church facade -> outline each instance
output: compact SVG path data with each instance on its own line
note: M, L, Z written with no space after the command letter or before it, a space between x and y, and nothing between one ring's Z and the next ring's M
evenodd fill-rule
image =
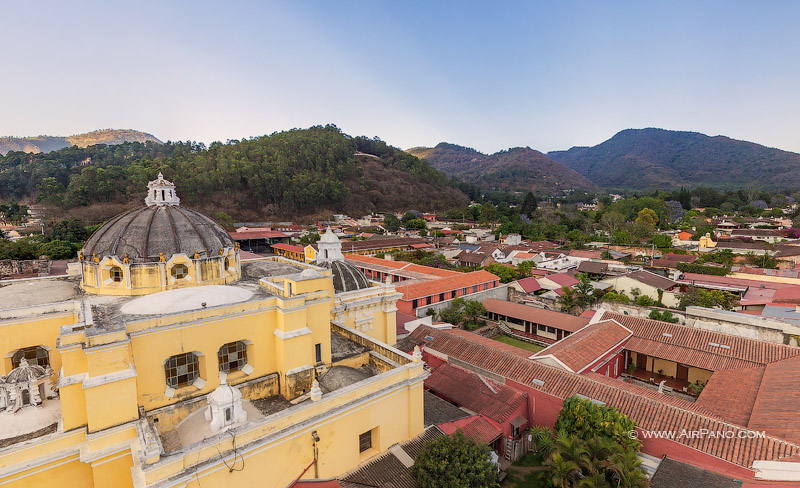
M0 391L0 427L0 483L11 486L51 486L55 480L67 486L195 487L247 485L284 487L301 478L331 478L353 468L392 445L423 432L423 367L420 354L408 355L394 348L396 303L400 296L392 286L368 281L358 269L344 262L339 241L330 231L323 236L325 257L312 264L276 257L241 263L237 246L219 226L203 215L181 207L174 185L160 176L148 185L146 206L114 217L90 238L79 255L83 272L79 283L49 280L11 284L0 289L0 350L5 356ZM12 296L24 296L25 307L12 302Z

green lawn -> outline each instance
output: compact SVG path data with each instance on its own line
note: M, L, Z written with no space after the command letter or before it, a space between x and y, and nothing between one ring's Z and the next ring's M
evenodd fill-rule
M543 347L530 343L511 337L503 335L493 337L493 339L503 343L524 349L533 352L537 352L543 349Z

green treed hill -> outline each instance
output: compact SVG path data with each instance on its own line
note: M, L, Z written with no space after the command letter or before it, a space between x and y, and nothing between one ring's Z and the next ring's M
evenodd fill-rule
M91 145L100 144L114 145L129 142L145 142L150 141L161 142L152 135L141 131L122 129L104 129L66 137L56 136L14 137L0 137L0 155L4 155L11 151L20 151L30 153L37 153L54 151L72 146L86 147Z
M574 147L565 151L548 152L549 157L566 165L605 188L636 190L646 190L687 187L709 187L725 190L750 187L772 190L783 190L800 186L800 154L794 153L722 136L711 137L700 133L647 128L623 130L601 144L591 147Z
M530 191L545 194L557 194L564 190L576 190L597 191L599 187L575 171L530 148L513 148L488 155L479 152L473 149L452 144L441 143L432 148L418 147L406 151L425 160L439 171L485 189L507 191Z
M348 136L334 126L316 126L308 129L297 129L247 140L213 143L207 148L202 144L177 142L164 144L152 142L65 148L54 152L33 154L13 151L0 159L0 200L39 201L50 206L68 211L89 207L99 210L143 204L147 182L161 172L176 184L182 203L210 214L223 210L238 219L258 219L270 216L297 217L322 213L343 212L357 215L365 212L414 209L435 211L468 204L468 198L452 185L446 177L419 159L376 139Z

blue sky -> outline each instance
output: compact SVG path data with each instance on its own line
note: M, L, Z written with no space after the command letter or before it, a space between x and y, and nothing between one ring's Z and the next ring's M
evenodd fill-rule
M489 152L515 146L528 146L545 151L599 143L625 128L659 127L723 135L799 152L800 82L800 2L671 1L593 2L503 2L419 1L372 1L214 2L6 2L0 5L0 67L0 135L67 135L102 128L132 128L150 132L164 140L225 141L318 124L334 123L351 135L377 136L402 148L448 141Z

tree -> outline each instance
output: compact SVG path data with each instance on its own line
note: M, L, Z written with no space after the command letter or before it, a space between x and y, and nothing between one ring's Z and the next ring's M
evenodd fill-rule
M321 236L316 232L308 232L301 236L299 240L300 243L305 246L311 244L318 242Z
M656 212L649 208L644 208L639 211L636 220L638 222L646 224L654 228L658 226L659 220L658 216Z
M484 324L482 317L486 313L486 309L480 302L473 300L466 300L462 297L457 297L446 307L440 310L437 314L438 320L458 326L463 324L463 327L470 330L478 327Z
M555 425L555 430L586 440L596 436L633 448L638 448L638 442L627 435L635 428L635 423L615 408L610 406L596 404L587 399L574 396L564 401Z
M538 202L534 194L529 191L526 195L520 208L520 213L530 217L535 213L538 207Z
M654 309L650 311L649 317L650 319L662 321L672 323L678 323L680 320L676 317L674 317L670 311L661 311Z
M561 305L562 309L568 312L574 307L578 304L574 289L562 285L562 293L558 299L558 303Z
M651 239L651 243L658 248L662 249L671 247L672 241L671 237L667 235L663 234L654 234Z
M83 221L72 218L56 222L47 236L48 241L57 240L83 244L82 243L88 238L90 234Z
M725 310L732 310L738 305L738 301L735 295L729 292L720 290L707 290L695 287L689 287L685 293L678 294L679 304L679 308L684 309L688 306L698 306L708 308L721 308Z
M427 225L424 219L410 219L405 224L405 228L409 230L417 230L426 229Z
M398 231L401 227L401 223L399 219L393 214L388 213L384 215L384 226L388 232L392 232L393 233Z
M777 261L775 257L767 252L762 255L756 255L752 253L748 253L747 258L750 263L757 267L761 268L774 269L777 265Z
M489 461L490 449L487 445L480 444L473 439L466 436L459 428L452 436L444 435L425 444L420 451L412 469L412 474L418 486L422 488L448 488L453 487L476 488L493 488L499 486L496 470Z
M78 245L73 243L61 240L54 240L45 243L39 246L38 254L48 256L48 258L52 260L69 259L75 257L77 253L77 249Z
M600 220L600 225L609 235L613 236L620 228L625 221L625 217L620 213L611 211L603 214Z
M594 287L591 284L589 278L586 274L580 274L576 276L580 281L574 287L576 303L581 307L584 308L589 306L597 300Z

